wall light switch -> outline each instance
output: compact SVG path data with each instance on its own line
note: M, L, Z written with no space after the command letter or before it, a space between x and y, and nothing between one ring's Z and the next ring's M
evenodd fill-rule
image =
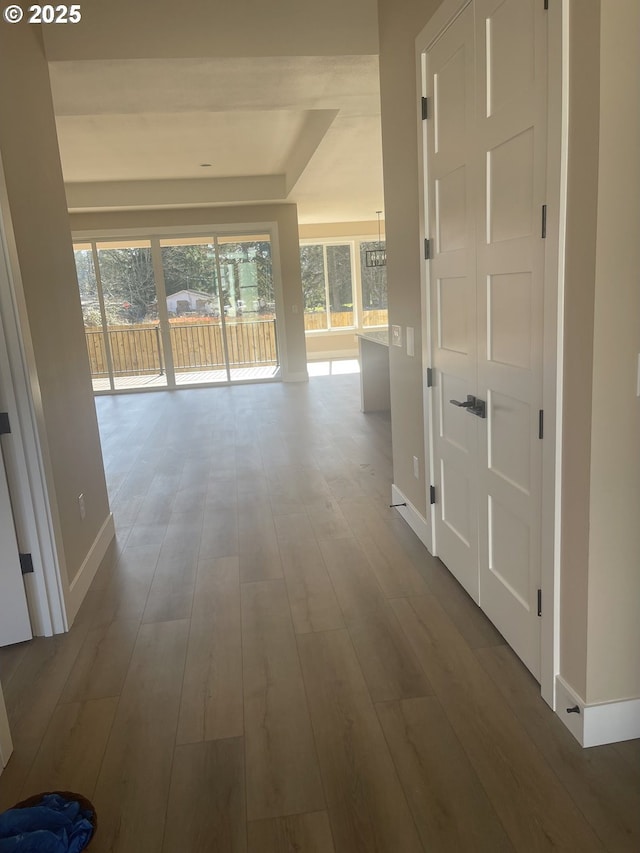
M401 326L397 325L391 325L391 341L393 346L402 347L402 333Z
M406 338L407 356L415 356L414 337L414 327L406 327Z

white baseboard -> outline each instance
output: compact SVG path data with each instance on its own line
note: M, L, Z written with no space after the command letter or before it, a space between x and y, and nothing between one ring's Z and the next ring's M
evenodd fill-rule
M588 705L558 674L556 678L556 713L578 741L585 748L632 739L640 738L640 698ZM578 712L568 713L567 709L577 708Z
M283 382L307 382L309 378L307 370L303 371L290 373L283 373L281 378Z
M110 543L115 535L115 528L113 515L109 513L77 574L71 583L66 600L68 624L70 628L76 616Z
M396 485L392 484L392 504L399 504L406 503L406 506L400 506L396 507L397 511L410 527L429 551L429 553L433 553L432 548L432 543L431 526L428 520L422 516L416 508L406 497Z

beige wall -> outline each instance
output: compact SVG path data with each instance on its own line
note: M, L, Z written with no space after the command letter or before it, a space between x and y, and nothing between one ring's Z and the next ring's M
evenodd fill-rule
M358 347L356 333L352 330L344 333L337 333L323 332L319 334L307 334L306 339L307 356L309 360L321 360L331 358L356 358L358 354Z
M299 235L301 240L311 239L354 238L361 238L365 237L370 240L377 240L378 234L378 220L360 221L331 223L299 224ZM380 227L381 239L385 240L384 221L381 217Z
M0 142L11 218L14 230L27 315L26 321L33 342L36 376L32 377L41 394L35 398L42 440L50 458L49 488L55 516L59 517L60 537L57 548L63 557L64 582L74 579L109 513L98 431L82 323L82 319L49 84L48 69L43 51L40 28L26 24L0 26ZM78 495L85 495L86 520L79 519ZM20 97L16 96L15 85L20 80Z
M285 344L280 350L283 379L288 380L304 380L307 376L302 294L296 205L290 204L278 204L165 210L117 212L85 214L71 214L70 219L73 234L79 237L95 235L98 231L112 231L120 229L150 229L184 227L203 227L230 224L277 222L279 244L284 307L284 317L278 316L285 323L280 328L280 342Z
M561 571L561 675L586 702L593 703L640 697L640 570L640 401L636 395L640 328L640 250L637 236L640 230L640 204L638 200L640 132L637 105L640 101L640 64L637 48L640 31L640 8L635 0L573 0L570 7L570 115L565 294L562 540Z
M637 395L638 355L640 351L640 126L640 4L635 0L601 0L600 61L600 128L595 285L590 475L589 578L587 701L596 702L640 696L640 400Z
M565 287L564 361L564 415L562 439L562 476L564 484L562 500L561 606L560 673L579 695L586 696L586 684L589 546L588 541L590 481L591 408L591 379L592 373L598 174L599 71L599 0L572 0L570 32L570 92Z
M419 94L416 90L415 39L439 5L439 0L379 0L380 66L387 264L389 296L389 323L415 328L415 357L408 357L405 349L390 347L390 363L394 482L422 514L426 515L426 492L424 455L425 431L423 416L422 367L420 355L422 346L421 321L420 245L423 235L419 234L419 193L417 123L417 106ZM413 455L420 459L420 479L413 477Z

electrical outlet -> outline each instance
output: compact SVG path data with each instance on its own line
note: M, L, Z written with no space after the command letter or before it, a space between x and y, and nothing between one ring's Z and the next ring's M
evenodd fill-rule
M402 347L402 330L400 325L391 325L391 341L393 346Z
M80 517L84 521L86 516L86 511L84 494L80 494L78 498L78 502Z
M417 456L413 456L413 473L415 478L419 480L419 461Z

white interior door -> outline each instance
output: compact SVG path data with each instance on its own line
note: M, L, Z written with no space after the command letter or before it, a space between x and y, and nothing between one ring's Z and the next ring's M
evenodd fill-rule
M435 238L430 270L433 365L436 370L434 402L434 479L436 484L435 541L438 555L488 615L535 676L540 677L540 627L537 604L540 576L541 444L538 427L542 396L543 284L544 243L541 228L545 181L546 133L546 23L542 4L529 0L473 0L427 52L426 90L433 103L433 118L427 130L427 168L431 235ZM485 404L465 409L450 401L466 402L468 394Z
M21 570L13 516L4 463L0 452L0 647L30 639L32 635L25 590Z
M434 481L436 489L435 533L438 555L477 602L479 593L477 507L478 436L477 419L449 401L467 402L467 395L476 393L477 369L475 226L473 161L474 91L474 39L473 6L469 5L428 52L427 98L433 106L432 117L427 126L429 215L431 239L430 298L432 325L432 361L437 377L434 389Z

